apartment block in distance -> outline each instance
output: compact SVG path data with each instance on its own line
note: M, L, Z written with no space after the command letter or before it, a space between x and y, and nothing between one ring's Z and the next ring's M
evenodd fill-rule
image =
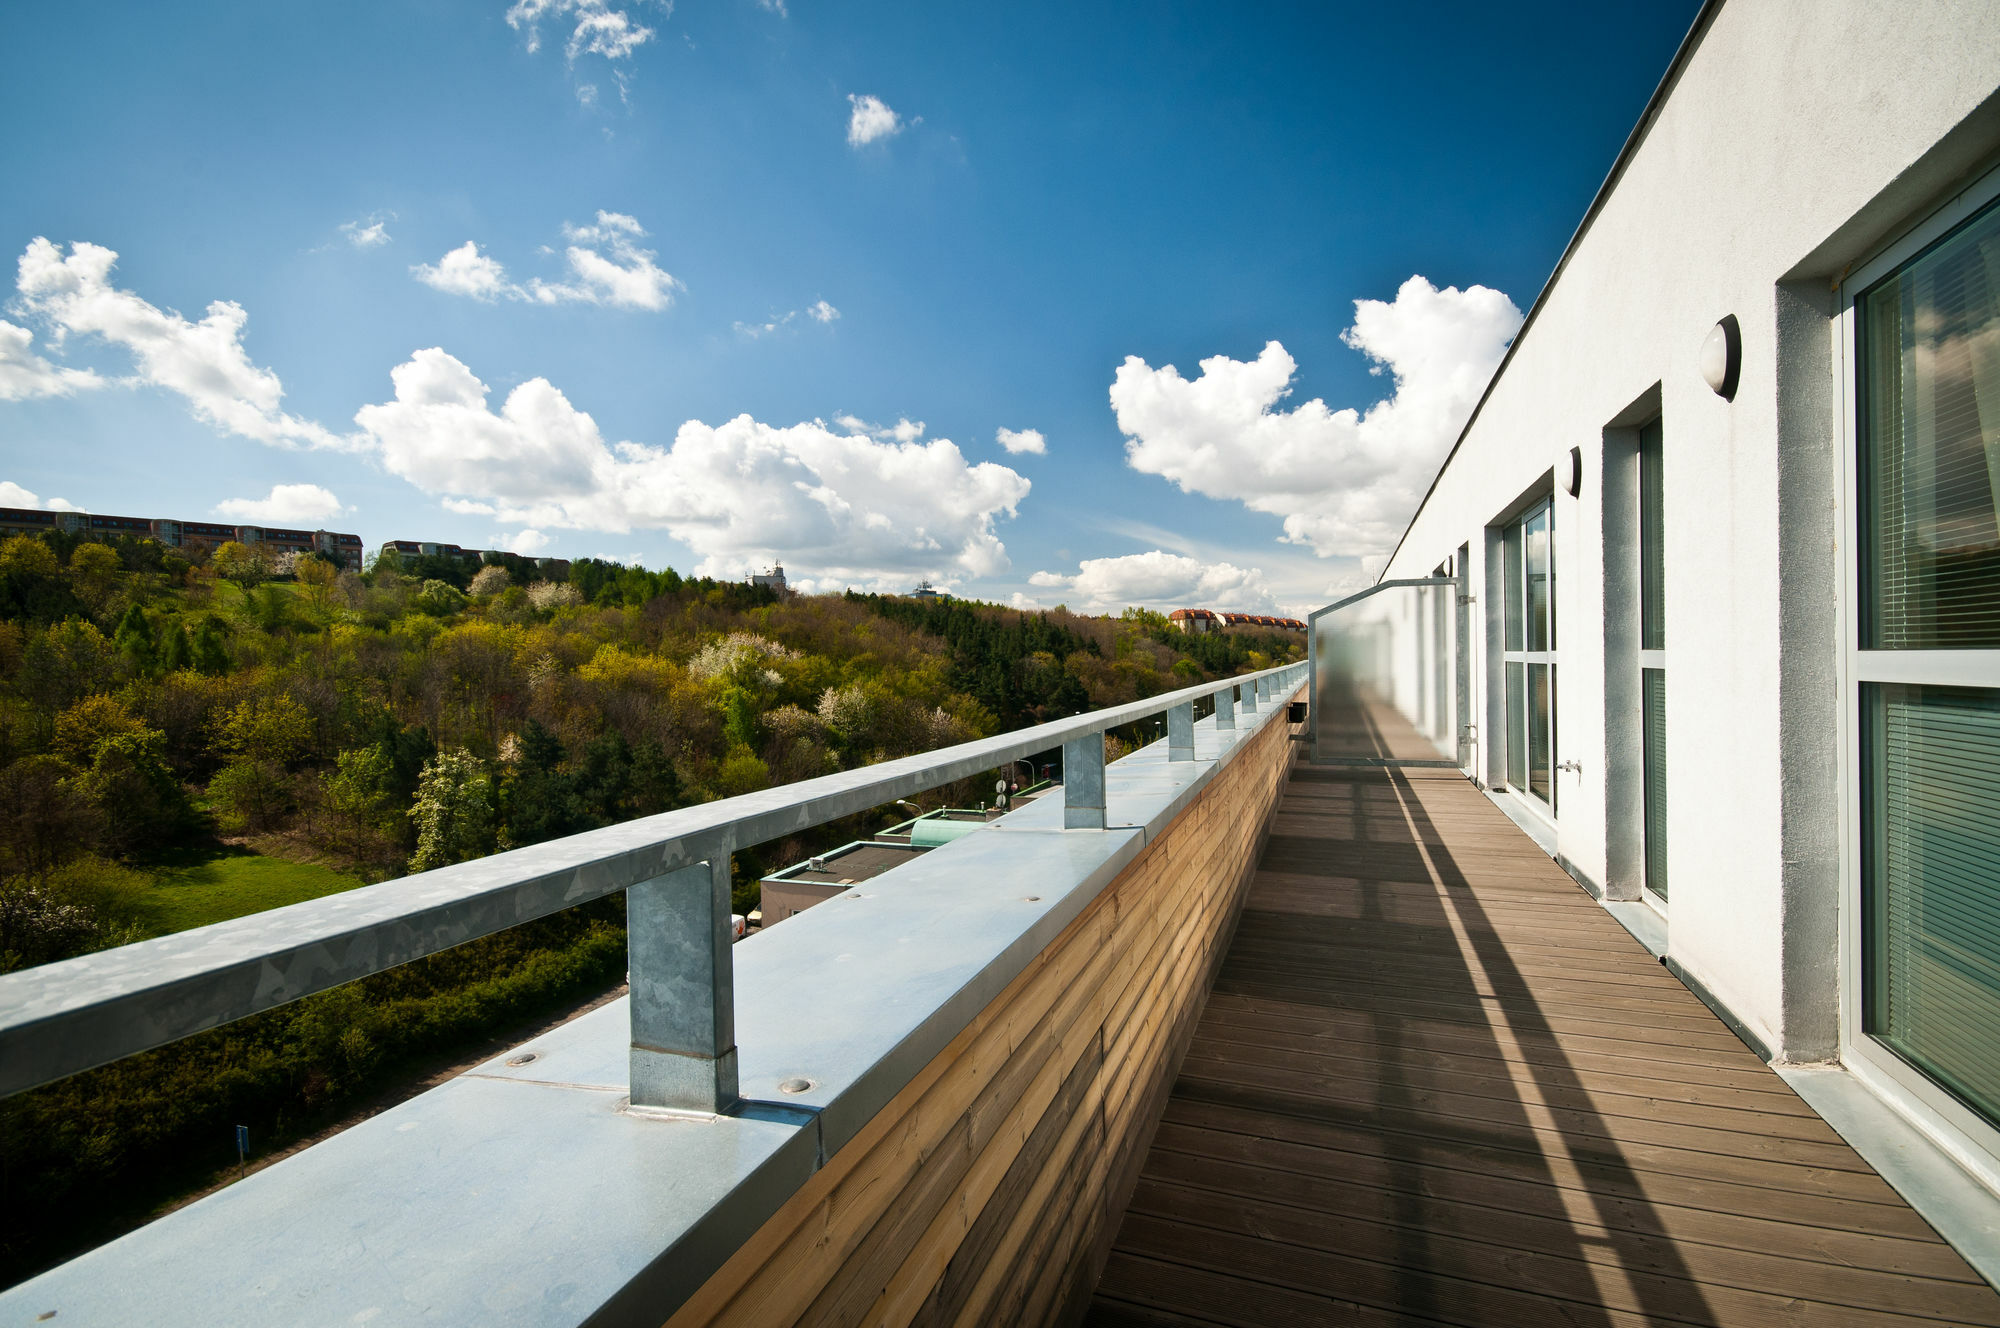
M0 534L28 534L58 531L107 540L120 535L154 539L172 548L211 550L232 541L282 554L289 552L314 553L347 568L359 571L363 560L363 543L357 534L152 518L127 517L72 511L0 508Z

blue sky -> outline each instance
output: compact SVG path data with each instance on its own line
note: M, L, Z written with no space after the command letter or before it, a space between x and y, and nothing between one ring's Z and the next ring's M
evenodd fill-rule
M1306 609L1362 577L1368 555L1386 552L1698 8L1693 0L1644 6L821 5L812 0L400 0L383 4L98 5L0 10L0 106L14 131L0 150L0 241L20 263L0 309L0 493L129 514L251 519L554 553L611 556L732 576L774 557L812 585L905 588L920 576L1003 602Z

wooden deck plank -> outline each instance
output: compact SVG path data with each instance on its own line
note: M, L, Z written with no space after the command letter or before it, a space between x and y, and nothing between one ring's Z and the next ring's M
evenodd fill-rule
M2000 1297L1819 1118L1471 785L1452 771L1307 766L1294 771L1232 942L1172 1093L1087 1321L1101 1325L1316 1323L2000 1325ZM1404 749L1409 739L1379 724L1378 747Z

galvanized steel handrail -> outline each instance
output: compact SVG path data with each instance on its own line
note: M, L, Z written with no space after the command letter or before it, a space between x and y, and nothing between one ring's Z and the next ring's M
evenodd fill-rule
M1219 727L1231 728L1238 688L1246 711L1305 675L1306 665L1294 664L1174 692L989 738L646 818L0 977L0 1098L99 1066L594 899L630 891L635 1103L721 1111L734 1100L733 998L729 952L728 861L732 851L856 813L1061 745L1065 752L1065 826L1104 827L1102 737L1107 730L1168 712L1170 760L1192 760L1192 705L1214 696Z

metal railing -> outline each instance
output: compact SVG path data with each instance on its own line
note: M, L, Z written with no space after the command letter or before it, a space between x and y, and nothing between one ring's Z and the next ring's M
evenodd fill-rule
M1308 666L1295 664L1170 693L957 746L655 816L0 977L0 1098L121 1059L597 898L626 892L631 1000L631 1091L636 1108L724 1112L737 1101L729 863L731 852L885 804L1061 745L1064 755L1064 828L1106 828L1104 732L1166 713L1169 761L1194 761L1194 704L1213 697L1217 729L1233 730L1237 704L1250 712L1304 680Z

